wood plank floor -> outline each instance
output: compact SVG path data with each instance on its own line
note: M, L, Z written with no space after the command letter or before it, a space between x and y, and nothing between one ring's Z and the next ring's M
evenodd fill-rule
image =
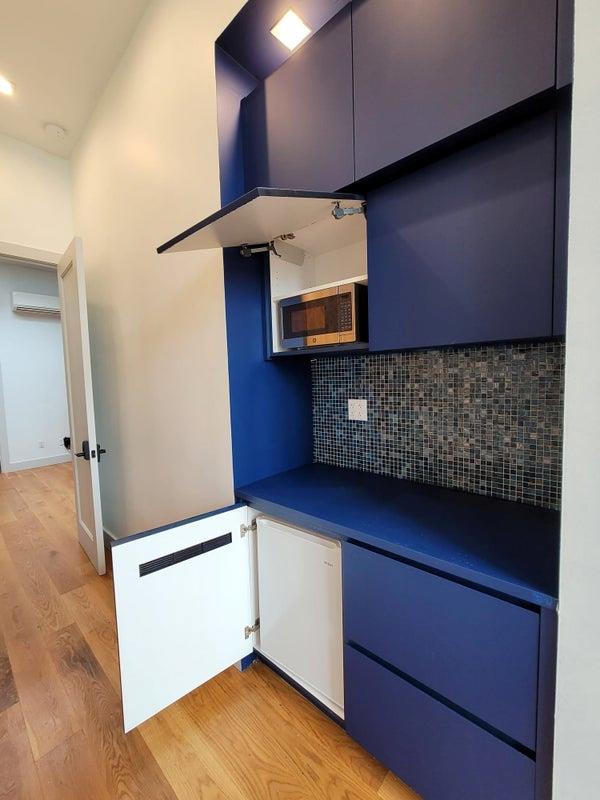
M98 577L77 543L71 464L60 465L0 475L0 800L108 800L126 798L133 800L374 800L419 800L417 795L401 783L334 724L264 665L256 663L242 675L233 667L126 736L122 731L111 575Z

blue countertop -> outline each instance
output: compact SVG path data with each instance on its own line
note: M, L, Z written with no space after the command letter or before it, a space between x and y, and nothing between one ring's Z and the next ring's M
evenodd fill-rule
M352 539L522 601L549 608L556 608L558 587L559 513L523 504L352 470L318 464L311 464L236 489L236 497L264 513L302 527L344 539Z

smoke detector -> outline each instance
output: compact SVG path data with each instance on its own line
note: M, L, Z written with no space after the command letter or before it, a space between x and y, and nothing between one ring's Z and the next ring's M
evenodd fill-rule
M52 138L61 140L65 139L67 135L67 131L62 127L54 123L47 123L44 127L45 133Z

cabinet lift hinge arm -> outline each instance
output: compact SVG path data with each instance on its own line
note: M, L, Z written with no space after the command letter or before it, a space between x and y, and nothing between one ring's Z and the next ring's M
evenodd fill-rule
M273 240L267 244L254 246L246 244L241 245L240 250L240 254L244 257L248 258L255 254L264 253L272 253L277 256L281 257L276 249L274 240ZM280 238L293 238L293 235L285 235Z
M337 220L342 219L347 216L358 214L365 214L365 205L364 201L360 206L348 207L342 207L339 202L336 202L331 212L333 217Z
M260 620L257 618L253 626L245 626L244 633L246 639L248 639L251 635L259 630L260 626Z

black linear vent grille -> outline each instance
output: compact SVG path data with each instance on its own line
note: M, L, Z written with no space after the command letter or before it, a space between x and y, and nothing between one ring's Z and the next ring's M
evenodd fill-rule
M202 543L166 555L139 565L139 573L141 577L166 568L224 546L232 542L232 536L231 532Z

